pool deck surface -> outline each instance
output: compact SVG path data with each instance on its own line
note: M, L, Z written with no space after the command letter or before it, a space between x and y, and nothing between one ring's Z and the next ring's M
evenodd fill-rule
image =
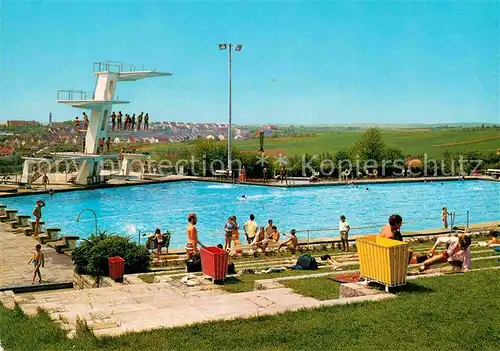
M34 269L33 265L28 263L35 250L35 246L38 242L34 238L20 234L16 234L4 223L0 223L0 289L3 290L12 287L31 285ZM41 269L42 279L42 283L73 283L73 265L69 256L62 254L57 254L54 249L42 244L42 249L45 259L45 267ZM36 278L35 284L39 284Z

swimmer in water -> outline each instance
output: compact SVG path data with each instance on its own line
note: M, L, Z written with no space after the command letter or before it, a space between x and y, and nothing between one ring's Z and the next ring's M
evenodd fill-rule
M367 192L369 189L367 186L366 188Z
M247 200L246 195L242 195L241 199L244 200L246 200L246 198Z

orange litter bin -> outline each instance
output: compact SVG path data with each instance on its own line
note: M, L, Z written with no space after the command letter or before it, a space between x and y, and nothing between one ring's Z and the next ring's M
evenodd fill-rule
M223 280L226 278L228 266L228 253L224 250L217 247L202 247L200 250L200 255L202 266L202 272L207 276L211 277L215 281L219 280Z
M109 268L109 277L118 282L119 281L123 281L124 271L124 266L125 262L124 259L118 256L114 256L116 257L110 257L108 258Z

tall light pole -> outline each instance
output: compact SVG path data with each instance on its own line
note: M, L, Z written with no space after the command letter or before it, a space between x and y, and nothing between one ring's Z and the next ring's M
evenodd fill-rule
M242 45L237 45L230 43L223 43L218 45L220 50L228 50L228 65L229 77L228 108L228 168L228 176L232 178L232 50L238 51L242 51Z

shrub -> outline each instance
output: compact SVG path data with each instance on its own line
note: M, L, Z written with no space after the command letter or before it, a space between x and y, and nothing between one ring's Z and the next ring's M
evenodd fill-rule
M116 235L109 235L101 232L99 235L92 235L72 252L72 259L74 263L76 271L81 274L87 274L95 276L109 276L108 258L114 256L121 256L125 261L125 274L138 273L148 271L150 264L150 252L144 247L138 245L129 238Z

